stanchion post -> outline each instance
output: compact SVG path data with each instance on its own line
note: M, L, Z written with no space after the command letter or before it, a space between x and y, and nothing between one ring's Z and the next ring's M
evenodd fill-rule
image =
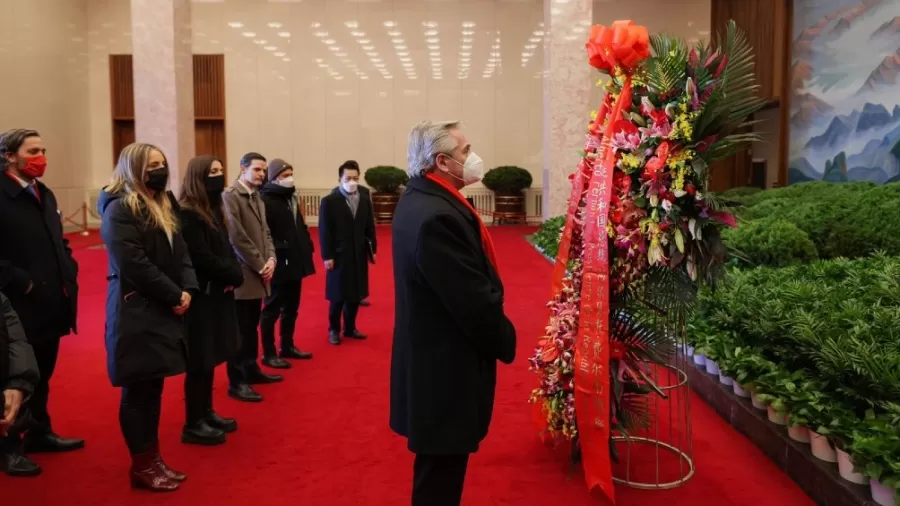
M87 203L83 203L81 207L82 221L82 229L81 236L89 236L88 221L88 208Z

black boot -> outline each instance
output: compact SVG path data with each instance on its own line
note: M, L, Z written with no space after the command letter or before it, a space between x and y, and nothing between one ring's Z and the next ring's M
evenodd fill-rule
M22 443L19 435L9 436L0 439L0 468L5 474L15 477L28 477L40 475L43 469L36 463L24 456L22 450Z
M221 444L225 442L226 438L225 432L217 428L211 427L204 419L184 426L181 438L182 443L208 446Z

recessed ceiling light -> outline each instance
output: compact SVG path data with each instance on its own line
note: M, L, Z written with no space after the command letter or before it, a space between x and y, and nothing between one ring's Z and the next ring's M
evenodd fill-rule
M524 52L520 55L525 58L529 58L534 55L533 54L533 53L528 52Z
M343 76L341 76L337 75L339 76L335 76L333 77L337 80L342 80L343 78Z
M372 61L374 63L380 63L382 60L379 58L371 58L370 61Z
M244 25L242 23L238 22L229 22L228 25L229 26L233 28L242 28Z
M462 41L464 43L471 43L472 41L472 39L470 38L463 38Z
M535 44L529 44L524 46L525 49L529 49L529 50L537 48Z
M428 56L433 56L438 57L440 56L440 52L432 52L428 54L430 55Z
M397 26L397 23L394 21L388 20L383 23L384 26L389 28Z
M493 46L492 44L492 49L496 50L500 49L500 45L498 44L494 44Z
M432 50L436 50L440 49L440 46L438 45L430 45L429 44L428 49Z
M400 38L395 38L391 41L395 44L402 44L404 43L404 39Z
M265 46L264 49L268 51L274 51L278 48L274 46Z
M440 33L436 30L428 30L424 32L424 34L426 37L439 35L437 34Z
M468 63L460 63L460 68L469 68L470 66L470 64Z
M425 27L430 28L434 28L438 26L438 23L433 21L425 21L421 24Z
M429 38L425 41L431 44L434 44L439 42L439 39L437 38Z
M407 62L411 61L411 59L407 57L402 57L398 59L402 62Z
M358 22L356 21L347 21L344 23L346 27L351 28L357 28L358 26Z
M280 32L277 34L281 37L288 38L291 36L291 33L289 32Z
M463 22L462 25L465 28L472 28L476 26L476 23L469 21L465 21L467 22Z
M330 66L326 63L320 63L317 65L321 68L327 68Z
M544 35L544 32L540 30L537 30L532 33L536 36L541 37Z
M315 36L321 38L326 37L328 36L328 32L322 31L314 33Z
M281 57L285 56L285 53L283 52L276 52L272 54L277 57Z
M409 55L409 53L407 52L396 52L397 56L404 57ZM402 61L402 58L401 59Z
M256 33L252 32L242 32L242 35L246 37L251 38L256 36Z
M363 37L365 36L365 32L359 31L355 31L351 32L351 35L355 37Z
M361 44L369 44L370 42L370 40L366 39L358 39L358 41L357 42Z
M408 79L412 80L416 80L417 78L417 76L415 75L410 75L409 74Z
M402 66L409 68L413 66L413 64L408 62L404 62L403 64L402 62Z
M392 79L393 77L393 76L388 74L383 76L386 79Z
M322 63L324 60L321 58L317 58L313 60L317 63Z
M373 66L380 69L382 69L386 66L382 63L374 63Z
M378 53L376 52L367 52L366 55L370 57L377 57L378 55Z
M394 30L392 31L387 32L388 35L392 37L398 37L402 35L403 34L399 31Z
M311 28L315 29L321 27L321 24L317 22L312 22L310 25Z
M323 44L330 45L335 44L336 41L332 39L326 39L322 41L325 43Z
M469 36L474 35L474 31L469 30L465 30L461 32L463 34L461 35Z
M262 45L267 43L267 41L266 40L258 39L253 41L255 44Z
M398 45L394 47L396 48L394 49L399 50L405 50L408 48L404 45Z
M365 51L370 51L374 49L374 46L368 45L362 46L362 48Z
M281 28L283 25L281 23L275 22L272 22L268 23L268 26L272 28Z
M341 51L341 48L338 46L329 46L329 49L333 51Z
M529 38L529 42L536 43L540 42L541 40L542 39L535 37L531 37L533 38Z
M288 57L286 57L282 59L284 60L282 61L286 62L290 62L292 60Z
M470 45L461 45L460 48L464 50L471 50L472 46Z
M468 57L472 55L471 54L470 52L460 52L459 55L464 57Z
M499 57L501 56L499 52L491 52L490 55L492 57Z
M367 80L368 78L368 76L364 75L358 76L363 80Z
M346 57L347 55L347 53L343 52L339 52L335 53L335 56L340 57Z

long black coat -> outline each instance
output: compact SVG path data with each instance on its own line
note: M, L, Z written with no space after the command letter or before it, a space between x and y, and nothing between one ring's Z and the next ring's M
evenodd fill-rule
M187 357L186 326L184 317L176 315L172 309L180 303L182 292L187 291L196 296L198 285L181 231L174 233L171 241L161 229L149 226L146 218L132 213L119 195L111 195L103 191L97 206L102 217L101 236L108 250L109 266L105 337L108 373L113 386L123 386L138 381L163 378L185 372Z
M42 182L37 182L39 200L8 174L0 171L0 286L18 314L30 343L36 344L58 338L76 330L78 288L77 281L78 267L63 233L60 213L54 193ZM33 289L26 294L30 283Z
M243 282L243 274L229 241L221 212L214 213L215 229L195 211L181 207L180 213L182 232L197 279L199 290L192 298L191 306L187 314L188 369L197 372L209 371L234 356L239 348L240 339L238 334L234 292L226 291L226 287L239 287Z
M444 189L429 179L411 179L395 211L392 227L395 294L395 323L391 370L391 398L390 425L393 430L408 439L408 448L416 454L465 454L475 452L486 435L492 415L498 360L510 364L515 356L516 332L503 310L504 292L502 282L483 249L478 223L472 213Z
M368 277L368 256L367 249L371 246L373 253L377 252L374 217L369 190L359 186L360 199L355 218L344 194L337 188L321 200L318 227L322 260L335 260L334 268L326 273L326 299L332 301L359 301L369 296Z
M300 208L301 203L296 201L296 189L286 188L273 183L267 183L260 190L266 210L266 218L276 251L277 263L272 282L274 284L297 282L315 273L313 258L314 248L305 220ZM292 201L296 202L296 209L292 209Z
M17 314L6 296L0 293L0 392L9 389L21 390L26 398L30 397L39 380L39 371L33 351L26 338L25 333Z

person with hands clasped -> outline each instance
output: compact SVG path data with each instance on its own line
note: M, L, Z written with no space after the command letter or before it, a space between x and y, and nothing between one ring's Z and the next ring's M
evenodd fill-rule
M236 420L220 417L213 409L213 387L215 367L234 356L240 346L234 296L234 289L243 283L242 270L229 243L222 206L222 194L226 186L223 163L213 156L197 156L188 163L181 190L179 215L184 236L200 287L188 313L188 338L189 349L187 371L184 384L186 419L182 434L182 443L212 445L224 443L227 434L237 430Z
M267 374L262 371L258 362L259 354L259 328L263 299L271 294L270 285L276 267L276 253L266 217L266 210L259 191L266 180L267 163L265 158L257 153L248 153L240 160L240 175L233 185L226 189L222 196L229 238L234 251L242 268L244 283L234 291L236 301L237 321L241 339L240 350L235 359L228 362L229 388L228 392L231 397L244 402L259 402L263 400L262 396L251 388L251 384L273 383L284 380L281 375Z
M25 409L22 404L33 392L39 380L39 370L31 347L28 343L21 322L7 297L0 292L0 345L0 390L3 400L3 411L0 420L0 436L17 445L21 445L21 435L25 428ZM10 476L33 476L41 473L41 468L19 453L13 452L4 452L0 457L0 467Z
M106 343L108 372L113 385L122 389L119 417L122 432L132 458L130 477L132 487L160 491L176 491L187 476L168 467L160 455L158 434L164 378L186 372L187 352L185 316L198 285L172 204L166 193L169 174L166 159L159 148L145 143L135 143L123 148L109 185L102 192L97 206L102 217L101 236L108 251L109 267L106 315Z

